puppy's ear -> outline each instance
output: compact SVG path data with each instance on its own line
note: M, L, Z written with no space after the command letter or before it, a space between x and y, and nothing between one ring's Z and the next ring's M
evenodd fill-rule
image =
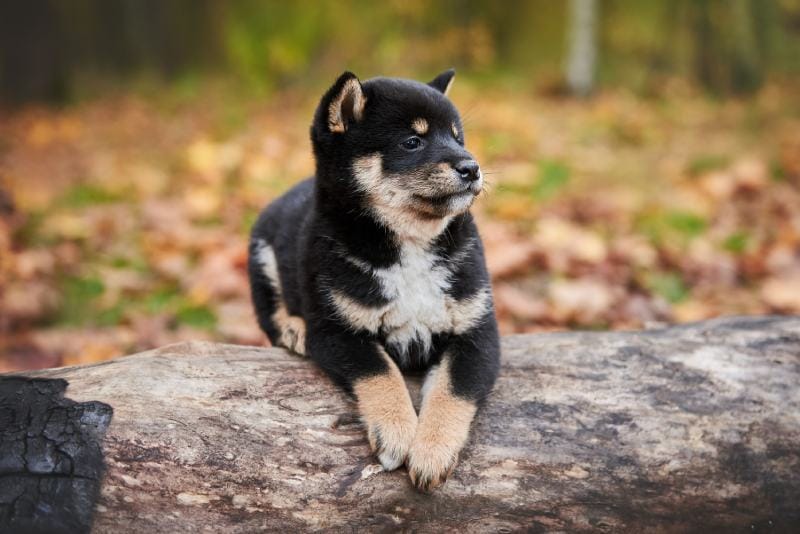
M327 103L327 126L331 132L344 133L350 124L360 121L363 116L366 100L360 81L354 74L348 71L343 73L329 90L324 99Z
M434 78L428 85L436 89L445 95L447 95L452 85L455 75L455 69L451 68L443 72Z

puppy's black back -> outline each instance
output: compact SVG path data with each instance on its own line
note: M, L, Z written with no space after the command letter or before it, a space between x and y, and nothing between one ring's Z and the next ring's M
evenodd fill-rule
M309 178L296 185L262 211L252 229L248 262L248 268L251 284L251 293L259 323L274 345L278 343L277 332L269 319L275 312L280 303L276 299L282 299L290 315L302 315L299 279L301 264L300 243L312 216L314 201L314 178ZM266 247L270 247L276 259L277 275L276 280L270 280L261 260ZM274 287L276 283L280 284L279 288Z

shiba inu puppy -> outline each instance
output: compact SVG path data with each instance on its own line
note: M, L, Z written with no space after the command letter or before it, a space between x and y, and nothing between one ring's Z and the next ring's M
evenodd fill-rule
M491 290L481 241L469 209L484 185L480 166L466 149L463 128L457 109L446 96L455 74L449 69L427 84L402 79L377 78L362 82L353 74L345 71L321 99L310 130L316 164L316 176L302 182L264 209L253 228L248 256L252 297L260 325L273 344L310 357L355 399L373 451L386 470L394 470L405 463L413 483L424 491L441 485L454 467L479 403L489 394L499 370L499 343ZM415 411L402 375L403 370L427 370L419 416Z

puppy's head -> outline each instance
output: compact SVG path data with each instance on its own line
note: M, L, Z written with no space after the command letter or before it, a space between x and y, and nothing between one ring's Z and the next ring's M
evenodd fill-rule
M483 178L477 162L464 146L464 134L459 114L446 95L452 83L455 72L449 69L427 84L409 80L389 78L375 78L362 83L353 73L345 72L328 91L317 109L311 133L317 164L320 185L341 195L354 195L361 199L383 219L408 218L427 220L445 219L468 210L483 186Z

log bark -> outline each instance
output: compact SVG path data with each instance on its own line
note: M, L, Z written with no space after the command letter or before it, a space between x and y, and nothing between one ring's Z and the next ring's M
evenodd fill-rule
M107 468L93 520L95 532L141 532L366 531L399 530L429 532L540 531L681 532L699 530L800 532L800 317L733 318L642 332L578 333L514 336L503 339L503 368L491 399L480 411L460 463L444 487L428 495L413 491L404 469L385 474L372 456L352 405L312 363L281 350L189 342L96 365L27 373L38 378L61 378L70 382L66 395L76 401L100 401L113 407L114 415L104 441Z

